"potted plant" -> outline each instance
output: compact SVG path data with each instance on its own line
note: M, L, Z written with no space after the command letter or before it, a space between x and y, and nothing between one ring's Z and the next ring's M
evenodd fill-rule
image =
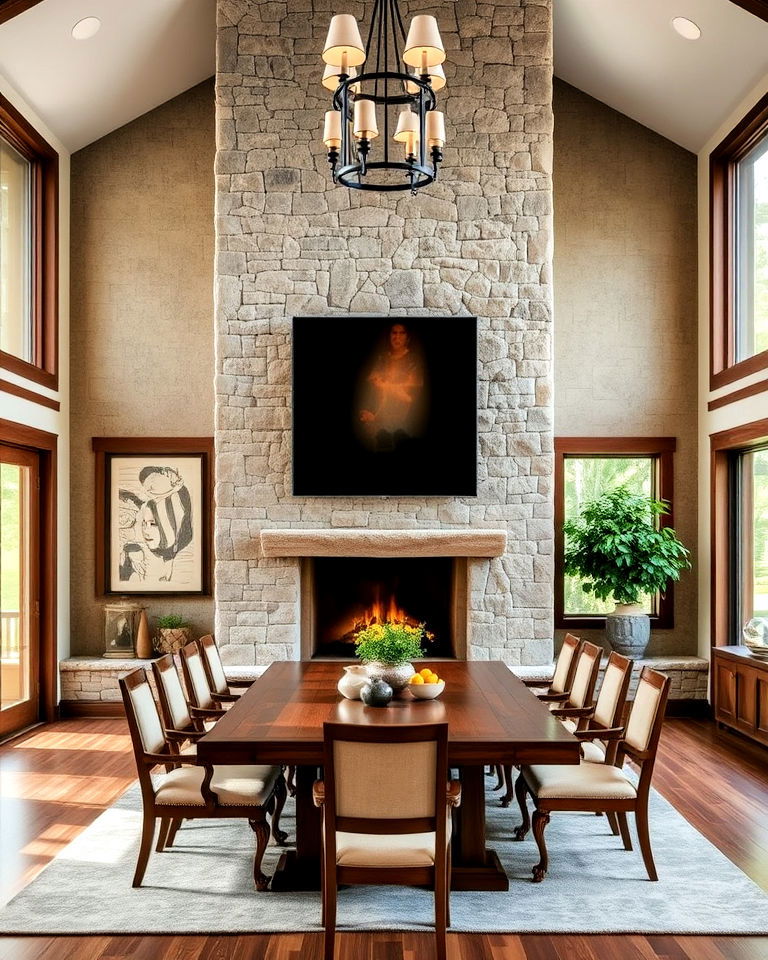
M190 639L190 628L183 616L176 614L169 614L157 618L157 634L155 642L156 648L163 653L176 654L180 648L188 643Z
M410 660L424 656L422 645L425 635L424 624L414 626L398 621L388 621L369 625L357 634L355 650L356 654L366 665L370 677L383 679L396 692L403 689L416 671Z
M671 527L657 528L657 519L669 512L667 502L630 492L626 487L620 486L583 506L577 519L566 522L563 527L566 538L564 569L566 574L581 578L583 591L602 600L612 598L615 604L614 612L606 616L606 634L612 649L627 656L642 657L650 638L650 621L641 604L641 597L664 591L671 580L678 580L682 570L690 568L689 551L684 547Z

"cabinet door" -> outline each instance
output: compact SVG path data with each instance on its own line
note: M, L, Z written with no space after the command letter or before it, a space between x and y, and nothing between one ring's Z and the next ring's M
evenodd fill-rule
M728 661L721 660L716 658L715 667L716 703L717 719L727 724L735 725L737 720L737 676L735 666Z
M756 673L756 699L755 736L763 742L768 744L768 673L762 672Z
M737 665L737 695L736 699L737 709L737 726L746 732L753 733L756 725L756 700L757 672L749 667Z

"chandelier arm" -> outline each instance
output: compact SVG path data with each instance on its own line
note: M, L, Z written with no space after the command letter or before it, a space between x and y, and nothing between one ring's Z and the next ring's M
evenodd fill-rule
M423 86L419 92L419 163L422 167L425 166L426 140L426 117L425 94Z
M380 73L381 40L382 32L382 22L383 0L376 0L375 9L378 13L377 45L376 58L376 74ZM378 97L378 91L379 79L377 75L374 84L374 94ZM384 69L386 72L386 54ZM386 44L386 31L384 31L385 41Z
M372 15L365 47L366 59L367 60L370 54L370 50L374 27L377 18L378 0L375 1Z
M384 102L383 106L384 118L384 160L388 163L389 155L389 112L387 100L388 100L388 81L386 75L389 70L388 8L387 4L387 0L380 0L382 8L383 29L384 37L384 68L385 76L383 80L383 84Z
M397 6L397 0L388 0L390 7L390 12L392 23L392 32L396 67L400 62L400 52L397 33L398 31L398 20L401 33L403 29L402 22L399 15L399 10Z
M397 0L392 0L394 9L397 15L397 19L399 26L400 31L403 44L405 44L406 40L406 34L402 18Z

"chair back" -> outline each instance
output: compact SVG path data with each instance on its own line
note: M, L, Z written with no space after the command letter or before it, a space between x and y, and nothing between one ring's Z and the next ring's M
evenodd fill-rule
M192 705L201 709L217 709L211 695L211 691L205 671L201 653L197 641L191 641L180 649L182 670L188 699Z
M553 677L550 686L550 690L555 693L564 693L570 690L576 663L576 657L582 643L580 639L569 633L565 637L557 660Z
M621 766L626 755L641 766L639 789L647 789L649 785L664 717L670 682L669 677L648 667L643 667L634 699L631 707L623 738L620 743L617 762Z
M633 661L612 650L605 670L602 683L593 714L594 720L597 725L607 728L614 728L621 725L633 665Z
M579 650L572 681L568 703L570 707L582 708L591 704L599 670L602 654L602 648L584 640Z
M168 753L170 760L172 755L167 742L145 668L140 668L118 679L137 765L138 776L144 802L149 803L154 794L150 770L156 764L145 759L146 754L161 754Z
M336 831L369 834L401 834L435 832L435 864L446 852L447 730L447 723L406 725L366 726L358 724L324 723L325 838L327 862L335 863Z
M151 662L158 694L163 722L165 728L183 732L194 725L172 654L167 654Z
M202 656L203 664L210 688L214 693L227 695L230 691L217 644L213 635L207 635L200 638L198 642Z

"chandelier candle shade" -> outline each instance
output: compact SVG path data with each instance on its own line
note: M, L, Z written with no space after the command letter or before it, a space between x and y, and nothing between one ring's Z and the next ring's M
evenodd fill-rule
M435 16L419 14L412 19L407 35L396 0L375 0L365 48L355 18L348 14L333 15L322 55L326 65L321 84L333 92L332 109L325 113L323 135L334 182L355 189L382 191L417 190L435 181L446 139L444 114L437 110L436 92L447 84L442 64L446 56ZM393 142L404 149L404 155L392 151Z

